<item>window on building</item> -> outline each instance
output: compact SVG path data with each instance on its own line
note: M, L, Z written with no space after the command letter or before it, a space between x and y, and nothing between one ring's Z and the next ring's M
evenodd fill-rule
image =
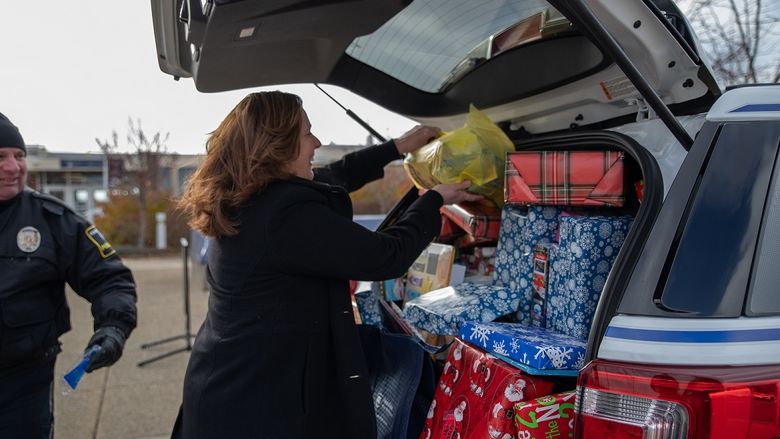
M45 183L51 185L59 184L64 185L66 184L66 173L62 172L48 172L45 174L46 178Z
M93 191L93 195L94 201L99 203L108 202L109 200L108 196L107 191L102 189L98 189Z

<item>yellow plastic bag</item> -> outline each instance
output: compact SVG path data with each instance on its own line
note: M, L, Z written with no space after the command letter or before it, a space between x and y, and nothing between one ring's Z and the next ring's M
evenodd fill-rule
M485 115L471 104L464 127L446 133L418 150L407 155L404 160L404 168L417 188L428 189L443 183L450 184L468 180L472 183L468 191L482 195L492 200L499 206L503 206L503 183L506 152L514 151L514 147L507 135Z

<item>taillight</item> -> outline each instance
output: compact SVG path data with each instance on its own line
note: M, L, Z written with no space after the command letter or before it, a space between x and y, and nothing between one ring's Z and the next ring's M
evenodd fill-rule
M713 367L639 365L600 360L594 360L579 373L575 438L693 439L702 438L743 438L770 439L780 437L780 365L758 366Z

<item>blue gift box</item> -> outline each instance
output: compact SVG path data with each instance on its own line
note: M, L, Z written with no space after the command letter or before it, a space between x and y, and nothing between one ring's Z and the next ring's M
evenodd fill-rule
M461 323L469 320L487 322L492 321L504 315L514 313L521 298L520 294L505 287L475 284L471 283L462 283L454 287L447 287L432 291L409 301L404 306L403 315L404 319L416 328L440 335L457 335Z
M462 323L457 337L467 342L501 358L505 357L529 373L538 374L575 375L584 364L584 359L586 348L586 343L573 337L555 333L546 329L515 323L484 323L469 321Z
M371 290L360 291L355 293L355 301L357 306L361 321L364 324L378 326L382 326L382 317L380 309L378 285L373 281Z
M521 296L517 317L518 321L525 324L531 324L530 314L533 295L532 279L533 275L533 249L536 244L555 242L558 229L558 218L563 208L552 206L530 206L526 207L506 205L502 212L500 233L497 245L494 276L494 285L507 287Z
M633 220L632 216L585 216L570 214L562 214L559 219L559 245L551 260L549 288L547 300L547 327L561 333L583 340L587 340L592 320L602 290L615 259L624 241Z

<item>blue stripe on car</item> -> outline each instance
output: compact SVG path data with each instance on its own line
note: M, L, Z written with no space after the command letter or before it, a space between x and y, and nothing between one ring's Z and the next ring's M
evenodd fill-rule
M741 112L757 112L776 111L780 111L780 103L774 103L772 104L748 104L730 111L730 113Z
M724 331L689 331L657 330L626 328L610 326L607 330L605 336L608 337L634 340L664 342L687 343L713 343L770 341L780 340L780 328L753 329Z

